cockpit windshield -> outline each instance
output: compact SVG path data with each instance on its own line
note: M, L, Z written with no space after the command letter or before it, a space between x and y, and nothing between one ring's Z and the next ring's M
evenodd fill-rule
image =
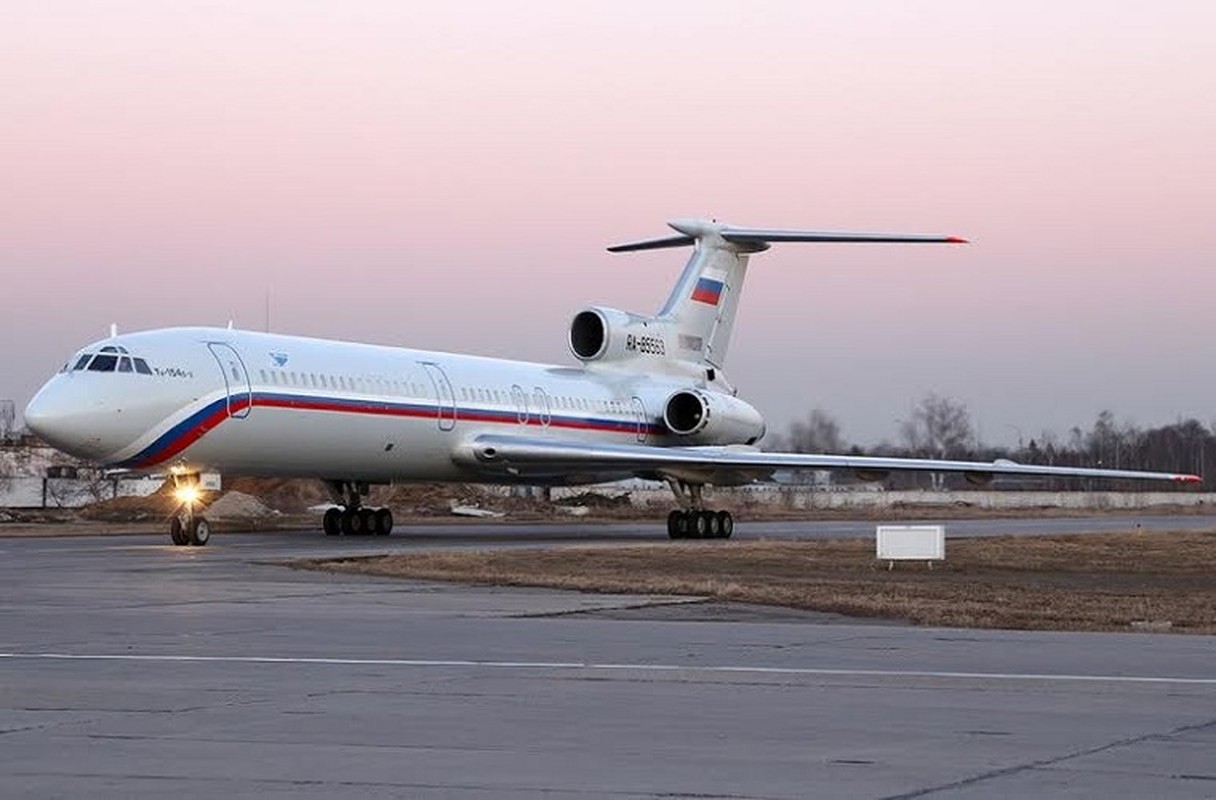
M136 373L146 375L153 375L152 371L144 358L130 355L128 350L120 345L107 345L100 348L97 353L87 353L80 355L71 370L73 371Z

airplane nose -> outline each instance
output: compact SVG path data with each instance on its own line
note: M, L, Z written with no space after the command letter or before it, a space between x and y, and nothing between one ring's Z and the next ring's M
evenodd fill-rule
M36 435L54 445L63 438L66 416L62 408L56 409L56 404L50 396L49 385L43 387L28 404L23 412L23 416L26 427Z
M94 416L89 404L82 404L72 391L57 377L45 384L29 403L24 412L24 421L29 430L51 445L65 452L85 458L98 457L104 450L102 441L97 434Z

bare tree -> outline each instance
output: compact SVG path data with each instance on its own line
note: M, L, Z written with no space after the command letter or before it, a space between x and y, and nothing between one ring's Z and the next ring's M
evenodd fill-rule
M935 458L963 457L974 444L974 432L969 411L963 403L930 392L915 406L909 418L900 423L900 433L908 449L918 455Z
M939 459L964 457L974 444L975 436L969 411L963 403L930 392L915 406L910 417L900 422L900 433L908 450L919 456ZM944 476L940 473L932 473L933 488L940 490L944 485Z
M805 420L792 422L788 434L783 440L784 448L794 452L836 454L845 452L848 448L843 439L839 424L829 413L819 408L814 408Z
M8 399L2 399L0 402L0 441L8 442L15 437L15 405L13 401Z

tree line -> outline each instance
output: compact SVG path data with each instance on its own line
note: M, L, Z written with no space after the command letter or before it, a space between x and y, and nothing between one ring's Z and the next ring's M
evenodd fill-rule
M931 393L918 400L908 417L898 422L898 440L867 448L847 440L834 416L820 408L812 409L805 418L792 423L785 434L774 437L769 449L792 452L888 456L985 461L1004 459L1035 464L1192 473L1204 475L1204 489L1216 484L1216 431L1196 419L1186 419L1151 429L1118 421L1110 410L1101 411L1088 429L1074 425L1064 437L1047 430L1026 440L1020 435L1016 446L993 446L980 441L967 405L954 399ZM886 484L891 488L969 488L964 477L942 474L892 473ZM1091 488L1086 479L998 477L993 489L1068 490ZM1157 482L1126 481L1116 482L1104 481L1100 484L1119 489L1162 489Z

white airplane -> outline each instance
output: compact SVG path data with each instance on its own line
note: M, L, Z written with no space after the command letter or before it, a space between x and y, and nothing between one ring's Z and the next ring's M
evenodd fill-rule
M749 257L776 242L963 242L956 237L815 232L742 228L714 221L679 220L668 223L679 235L608 248L614 252L692 246L694 251L665 304L654 317L592 306L574 315L567 340L578 366L562 366L219 328L170 328L112 336L80 350L34 397L24 412L27 427L59 449L112 468L173 474L184 502L169 524L174 544L204 545L211 528L194 501L199 474L212 470L248 475L309 477L323 480L338 505L323 516L326 534L389 533L394 525L390 510L362 506L370 485L409 481L443 481L547 485L596 483L636 476L667 481L680 507L667 516L670 538L729 538L735 524L730 512L705 509L703 486L748 484L784 469L851 471L864 480L880 480L893 470L964 473L974 483L987 483L995 474L1198 481L1194 475L962 461L761 452L755 445L766 430L761 413L739 397L722 372Z

